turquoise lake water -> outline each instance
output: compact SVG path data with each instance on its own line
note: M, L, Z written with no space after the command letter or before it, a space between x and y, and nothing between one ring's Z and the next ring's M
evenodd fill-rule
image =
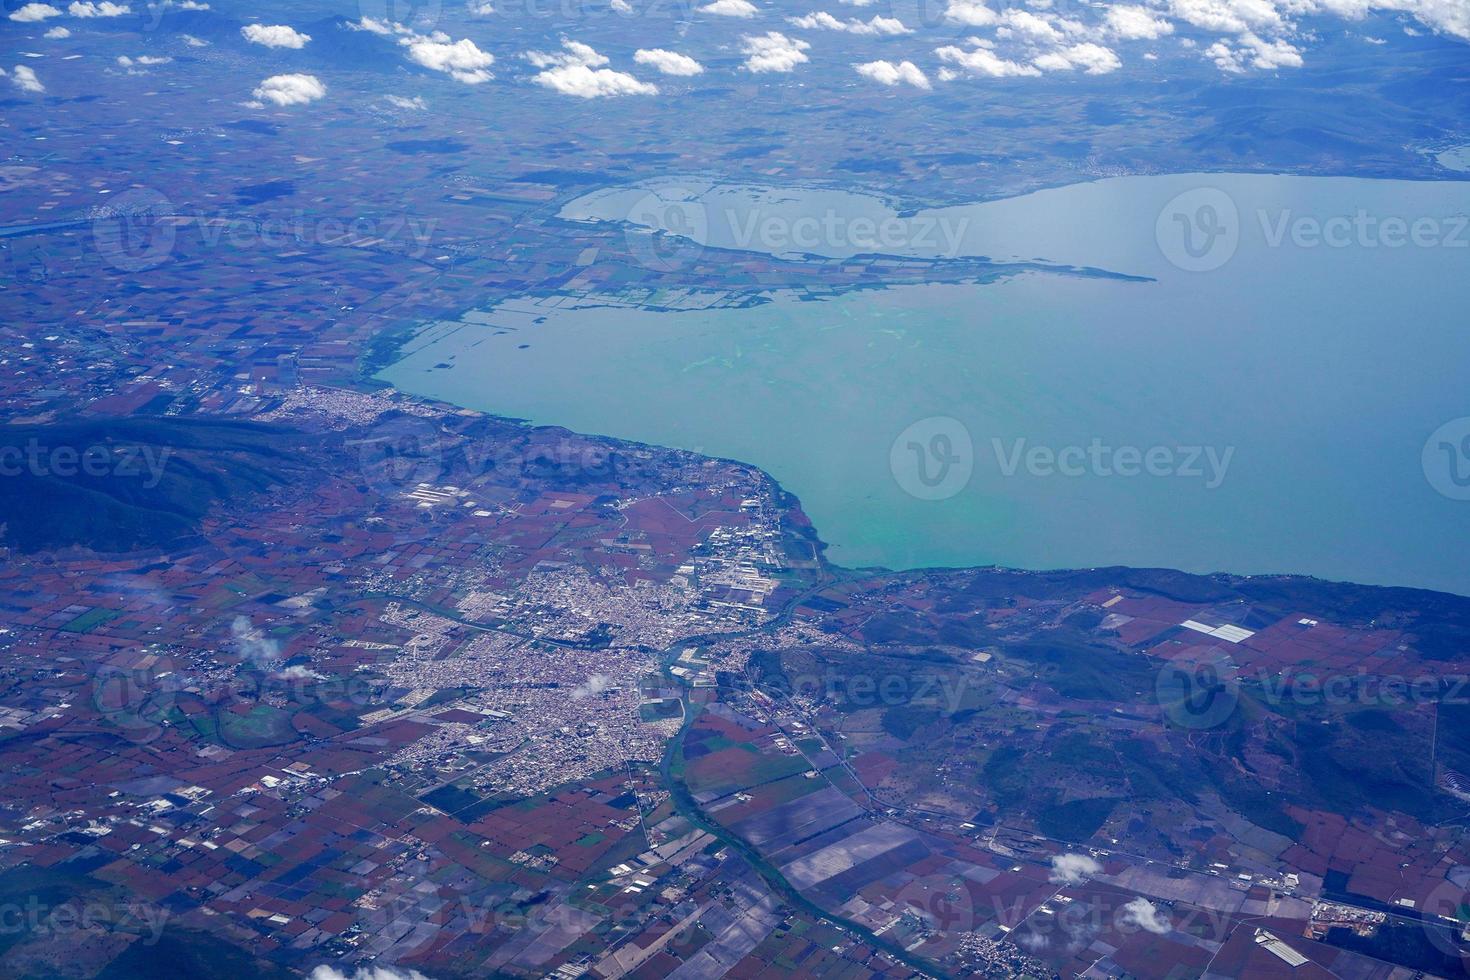
M1301 573L1356 582L1421 586L1470 594L1470 421L1470 345L1470 183L1216 174L1113 178L999 201L899 216L877 198L819 189L723 187L690 178L596 193L567 205L564 218L668 226L694 241L767 253L962 255L1100 268L1145 282L1028 271L997 283L900 286L808 302L788 292L757 308L667 312L522 299L428 328L381 377L401 389L485 411L757 463L798 496L839 564L899 568L996 564L1017 567L1168 566L1196 572Z

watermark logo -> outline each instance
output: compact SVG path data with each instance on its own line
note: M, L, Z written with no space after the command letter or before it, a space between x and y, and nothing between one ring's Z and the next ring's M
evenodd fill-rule
M98 252L108 264L122 272L141 272L157 267L169 259L175 246L177 231L169 217L174 211L172 203L163 194L148 188L135 188L113 196L92 221L93 242Z
M697 193L686 189L665 188L644 195L629 210L625 235L631 254L644 267L657 272L675 272L697 260L702 255L708 230L708 215L705 205L697 199Z
M420 258L429 250L438 219L419 220L403 215L379 217L359 216L349 220L328 216L309 216L300 210L286 217L268 218L229 218L221 216L191 215L176 219L175 223L197 226L200 242L206 248L217 248L221 243L239 250L254 248L281 249L296 245L308 245L324 247L390 246L413 258Z
M915 671L879 675L863 671L829 671L819 673L803 673L788 679L784 677L767 682L764 687L781 696L845 705L849 709L884 708L914 705L931 707L952 715L961 709L969 685L964 675Z
M908 17L902 18L906 24L923 28L933 28L960 23L953 15L951 0L917 0ZM873 10L873 15L895 16L892 0L881 0L881 2L865 5L864 15L868 17L867 10Z
M419 219L404 214L340 216L308 214L302 210L266 217L179 212L166 196L149 188L134 188L116 195L96 210L92 219L93 245L105 262L122 272L143 272L167 262L176 250L181 228L197 236L199 245L210 250L222 246L239 250L258 248L277 250L300 244L327 248L358 247L391 250L417 259L427 254L439 221L435 218Z
M432 483L444 473L444 447L438 428L428 419L410 414L381 418L369 433L361 438L349 440L348 445L357 452L360 471L368 484L384 496L393 496L409 490L423 483Z
M0 902L0 937L62 937L75 942L88 942L87 934L114 932L132 934L145 946L153 946L161 939L170 914L166 908L140 901L111 902L96 900L52 903L33 893L21 901Z
M162 480L165 468L173 452L173 448L130 444L46 445L33 436L22 444L0 446L0 477L16 477L26 475L42 478L75 479L84 477L89 478L138 479L144 489L153 489Z
M915 877L900 888L894 899L893 912L913 916L921 923L924 931L943 933L965 933L976 929L976 911L972 894L963 879L944 875L932 874Z
M1273 707L1292 706L1298 708L1357 706L1393 709L1414 705L1462 705L1470 703L1470 678L1462 674L1408 676L1399 674L1375 674L1367 672L1319 674L1308 671L1287 670L1272 675L1261 670L1255 677L1240 677L1251 682L1252 696Z
M1204 445L1154 445L1146 447L1109 444L1095 436L1086 446L1078 444L1056 447L1030 443L1024 438L1007 441L993 437L991 443L998 469L1002 476L1013 477L1022 472L1034 477L1116 477L1131 478L1141 476L1199 479L1206 489L1216 489L1223 483L1235 452L1235 446L1219 447Z
M1257 208L1243 217L1231 196L1219 188L1201 187L1181 193L1167 203L1156 218L1156 239L1161 253L1173 266L1191 273L1217 270L1234 258L1248 223L1255 243L1258 228L1260 244L1267 249L1332 250L1365 249L1470 249L1470 214L1428 215L1379 214L1363 208L1337 213L1310 213L1287 208Z
M1421 925L1431 944L1451 961L1457 961L1462 971L1470 974L1470 920L1470 892L1453 881L1445 880L1435 887L1419 906Z
M779 253L854 254L898 254L919 253L951 258L958 256L970 222L969 217L919 214L905 219L893 214L885 217L846 214L830 208L819 214L792 216L781 213L765 213L762 207L743 212L728 208L720 216L729 229L735 247L742 250Z
M1470 500L1470 416L1448 421L1435 430L1425 442L1421 456L1423 472L1430 486L1444 497L1455 500Z
M1239 683L1235 669L1224 656L1220 656L1195 663L1169 662L1162 667L1156 678L1157 702L1167 718L1179 727L1199 730L1217 727L1229 719L1239 703Z
M710 242L740 251L789 256L916 255L953 259L961 254L970 223L969 216L921 213L908 216L893 214L849 214L832 207L809 213L791 214L783 204L762 199L741 207L720 207L705 203L701 192L681 187L662 187L644 194L627 212L624 229L632 252L642 264L657 271L671 271L693 262Z
M1322 674L1298 670L1241 672L1220 651L1200 663L1176 661L1163 665L1156 679L1157 700L1167 718L1182 728L1197 729L1213 728L1228 721L1246 690L1252 701L1273 710L1368 708L1392 711L1411 706L1470 704L1470 676L1459 674L1437 675L1376 674L1365 671Z
M1265 244L1272 249L1288 244L1298 249L1398 249L1408 247L1423 249L1470 247L1470 215L1404 217L1400 215L1377 215L1360 208L1353 213L1323 216L1296 213L1289 209L1275 211L1257 210L1257 217Z
M158 674L149 669L121 667L104 663L92 677L92 697L94 709L127 739L139 744L151 743L162 734L161 719L174 708L179 684L172 673Z
M989 442L995 475L1008 479L1024 476L1034 478L1131 478L1148 477L1194 480L1208 490L1218 489L1224 482L1235 455L1235 447L1198 444L1162 444L1146 445L1115 444L1095 436L1089 442L1064 445L1037 444L1024 437L1011 439L992 437ZM915 423L897 437L890 447L890 466L895 479L907 493L923 500L942 500L961 492L967 485L979 460L969 430L959 421L949 417L930 417Z
M635 17L646 20L667 20L673 24L676 37L683 37L691 24L697 3L692 0L608 0L607 9L624 18ZM584 4L598 8L602 5L601 0L583 0Z
M1161 253L1175 267L1188 272L1206 272L1218 269L1230 261L1239 246L1241 226L1238 208L1230 196L1218 188L1196 188L1177 195L1164 206L1156 221L1156 240Z
M900 488L917 499L935 501L951 498L965 489L973 474L975 455L970 433L962 421L946 416L933 416L915 422L902 431L891 444L889 457L890 471Z
M138 18L140 25L139 29L144 32L158 31L168 21L172 30L178 32L187 26L185 18L193 16L197 17L200 12L209 9L206 0L149 0L145 5L145 10Z
M493 473L503 480L553 483L559 486L607 485L656 476L656 464L636 453L573 437L561 436L551 439L533 438L506 454L503 446L468 442L461 449L468 471L479 474Z
M358 0L358 11L362 18L380 22L400 24L425 32L437 27L442 16L442 0ZM493 8L493 4L485 0L468 0L466 6L469 13L479 15L487 8Z

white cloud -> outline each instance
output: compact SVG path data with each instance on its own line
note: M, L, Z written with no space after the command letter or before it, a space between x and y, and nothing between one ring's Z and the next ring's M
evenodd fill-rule
M796 66L809 60L804 52L811 47L805 40L790 38L774 30L762 35L747 35L742 37L742 50L747 56L745 67L753 73L764 73L773 72L784 73L792 71Z
M72 2L67 9L71 15L80 18L106 18L122 16L132 12L128 5L115 3L110 0L104 0L100 2Z
M788 22L795 26L807 29L823 28L844 31L844 24L832 15L825 12L815 12L804 16L787 18Z
M1136 897L1121 907L1118 918L1121 926L1139 928L1158 935L1163 935L1172 931L1172 926L1168 918L1160 914L1159 909L1143 897Z
M1106 74L1118 69L1122 64L1114 52L1103 46L1091 43L1080 43L1040 55L1033 60L1033 65L1047 71L1081 69L1092 75Z
M363 16L359 21L345 25L352 30L363 31L386 37L397 37L399 44L406 48L409 59L425 68L446 73L464 84L480 84L494 77L489 69L495 60L493 55L483 51L469 38L454 41L442 31L435 31L428 35L423 35L400 23Z
M947 0L944 17L951 22L995 29L995 38L1021 46L1021 50L1003 57L948 47L953 61L971 71L992 76L1026 74L1017 65L1057 70L1068 66L1098 72L1113 70L1110 58L1095 51L1071 51L1068 47L1085 42L1103 47L1110 40L1155 40L1176 33L1176 21L1205 32L1228 36L1210 42L1184 38L1179 43L1188 50L1207 50L1209 58L1226 71L1269 70L1297 67L1302 63L1301 41L1316 38L1299 20L1309 16L1332 16L1358 21L1376 12L1407 15L1436 32L1470 41L1470 0L1134 0L1130 2L1073 5L1072 10L1098 10L1099 19L1084 22L1055 14L1053 0L1030 0L998 12L982 0ZM994 43L969 40L970 47L994 50ZM945 67L939 77L953 77L954 71ZM1404 33L1417 34L1414 28L1404 25ZM1156 53L1144 57L1157 62Z
M893 36L911 33L899 20L876 15L866 22L856 19L841 21L828 13L820 11L800 17L787 18L793 26L805 29L827 29L860 35L886 35Z
M583 98L592 98L628 95L651 95L659 93L657 86L644 82L629 74L601 67L609 63L609 59L583 43L563 38L563 52L548 53L531 51L524 55L534 66L545 69L533 77L533 81L560 93Z
M71 36L71 32L67 27L57 26L46 31L43 36L49 39L64 39Z
M997 36L1002 37L1017 36L1026 41L1041 44L1061 44L1068 34L1080 33L1083 29L1081 23L1034 14L1028 11L1013 7L1007 9L1001 16Z
M237 615L231 622L231 634L236 651L244 661L258 665L263 665L278 659L280 654L279 642L265 636L261 629L253 625L249 618L243 615Z
M191 35L185 34L180 36L188 47L200 48L209 46L211 42Z
M574 700L580 700L590 696L598 695L614 687L614 678L610 675L598 673L592 675L582 684L571 690L570 697Z
M1003 59L984 47L977 47L973 50L967 51L959 47L951 45L937 48L936 52L942 61L956 65L973 74L997 78L1008 77L1037 76L1041 74L1040 69L1032 65ZM952 73L941 73L941 80L953 77Z
M893 86L904 83L926 90L931 88L931 83L921 70L910 61L903 61L896 64L882 60L853 65L859 74L888 86Z
M1147 7L1123 4L1108 8L1105 18L1106 26L1110 33L1119 38L1127 40L1155 39L1173 32L1173 25L1167 20L1156 16Z
M643 82L629 74L604 68L596 69L583 65L567 65L541 71L532 79L537 83L564 94L588 98L643 94L650 95L659 93L656 85Z
M425 101L422 97L407 97L394 94L385 95L385 100L393 107L405 110L414 110L421 111L427 108Z
M52 17L61 16L62 10L48 4L36 2L32 2L24 5L10 13L8 19L12 21L27 23L40 22Z
M961 8L952 0L948 16L980 20L993 19L996 37L1005 43L999 52L994 41L977 37L968 38L969 50L953 44L935 50L943 61L970 73L995 78L1037 76L1043 72L1080 70L1097 76L1118 70L1123 65L1117 54L1103 42L1114 36L1129 39L1153 38L1172 32L1173 26L1166 20L1156 18L1148 7L1124 4L1107 10L1101 21L1086 23L1049 12L1050 3L1032 2L1033 11L1014 6L992 15L988 8ZM955 69L943 68L940 73L941 81L957 77Z
M988 26L997 22L999 16L981 0L949 0L944 15L946 19L970 26Z
M322 98L326 96L326 88L315 76L297 73L272 76L262 81L252 94L258 100L280 106L304 105Z
M1399 0L1403 7L1421 22L1438 32L1450 34L1464 40L1470 40L1470 5L1460 0ZM1382 9L1399 9L1385 2Z
M23 65L15 66L11 75L11 80L21 91L31 93L41 93L45 91L44 85L40 82L33 69Z
M1245 32L1237 40L1239 47L1233 47L1225 41L1216 41L1202 53L1224 72L1236 74L1245 72L1248 67L1264 70L1302 67L1303 60L1299 49L1283 39L1264 40L1250 32Z
M400 43L407 47L409 59L424 67L449 74L453 78L465 84L478 84L493 78L492 73L488 70L494 61L493 55L483 51L471 40L467 38L451 43L443 33L428 37L414 35L401 39Z
M311 40L311 36L297 31L288 25L271 25L249 24L241 28L241 34L248 42L272 48L300 49Z
M650 65L665 75L678 76L693 76L703 72L704 68L697 60L682 54L662 49L638 49L634 55L634 61L639 64Z
M610 8L615 12L623 14L628 14L633 12L633 6L625 0L610 0Z
M1071 885L1079 885L1102 870L1102 866L1093 858L1084 854L1069 853L1052 856L1052 871L1048 879L1053 883Z
M1252 66L1259 69L1268 70L1285 67L1295 68L1303 66L1303 59L1299 49L1285 40L1277 39L1267 42L1249 33L1240 39L1252 54Z
M1224 33L1238 34L1254 28L1280 29L1284 23L1272 0L1171 0L1171 12L1174 16L1202 29Z
M702 7L697 8L699 12L710 14L743 18L750 18L755 16L757 9L749 0L713 0L715 1Z
M429 980L417 970L402 971L393 966L375 965L359 967L354 973L348 974L327 965L322 965L315 968L308 976L308 980Z
M610 60L587 44L566 38L562 38L563 51L550 53L533 51L526 52L525 57L531 64L539 68L550 68L580 65L592 68L608 65Z
M141 68L170 63L172 59L167 57L143 55L136 58L125 56L118 56L115 63L128 70L128 74L133 75L146 74Z
M411 33L401 25L386 21L378 20L365 15L359 21L345 25L351 30L364 31L382 36L390 36L396 33Z
M1462 0L1169 0L1169 14L1204 30L1233 35L1252 33L1278 39L1295 34L1297 27L1289 18L1313 15L1329 15L1357 21L1376 11L1407 14L1437 32L1451 35L1464 40L1470 40L1470 4ZM1254 66L1254 52L1247 52L1250 62ZM1273 62L1273 55L1267 54L1263 60ZM1290 66L1288 59L1276 66Z

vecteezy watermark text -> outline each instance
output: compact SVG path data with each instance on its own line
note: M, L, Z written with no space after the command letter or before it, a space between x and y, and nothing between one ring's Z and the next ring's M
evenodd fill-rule
M170 913L166 909L143 902L112 903L101 901L67 902L52 904L45 902L37 895L30 895L25 900L0 903L0 936L22 936L36 937L68 934L78 932L119 931L137 934L145 945L153 945L159 941Z
M968 216L947 214L887 215L849 215L832 207L813 214L790 214L777 207L715 208L705 203L702 192L694 188L666 187L645 194L627 211L627 240L633 255L642 264L657 271L675 271L700 258L707 246L776 254L800 253L833 256L864 254L918 255L930 258L958 258L971 221Z
M1367 709L1393 710L1429 705L1470 705L1470 674L1376 674L1363 670L1352 672L1323 672L1294 668L1273 673L1260 668L1251 674L1239 671L1223 654L1195 663L1170 662L1160 668L1156 685L1159 705L1170 720L1181 727L1199 729L1217 728L1232 717L1243 696L1274 709Z
M1219 447L1204 445L1154 445L1147 448L1128 445L1112 446L1095 437L1087 444L1055 447L1029 443L1024 437L1008 441L993 437L991 443L999 471L1003 476L1012 477L1023 471L1030 476L1047 477L1056 475L1073 478L1086 476L1131 478L1140 476L1171 477L1202 480L1207 489L1217 489L1223 482L1235 452L1235 446Z
M1214 490L1223 484L1235 455L1235 447L1204 444L1114 444L1097 436L1085 443L1050 445L1033 442L1025 437L1009 438L991 437L990 446L996 473L1001 477L1124 478L1155 477L1198 481L1205 489ZM896 483L908 494L922 500L942 500L956 495L967 486L980 460L968 428L961 421L943 415L917 421L900 432L889 448L889 466Z
M144 488L151 489L159 483L168 460L173 451L170 447L121 444L95 444L82 447L72 445L46 446L33 436L22 445L0 445L0 477L14 477L24 475L70 479L82 476L94 478L112 477L142 479Z
M288 214L263 217L236 217L179 211L166 196L147 188L134 188L118 194L92 216L92 238L97 252L113 267L126 272L140 272L160 266L173 255L181 229L194 228L203 247L213 249L222 246L239 250L255 248L278 249L296 245L331 247L395 247L416 258L427 253L438 223L436 218L420 219L405 215L361 216L345 218L295 211Z
M829 671L822 673L808 673L770 680L765 685L773 691L787 697L800 697L836 703L841 702L853 708L894 707L916 704L930 704L943 707L951 715L960 709L968 684L964 675L926 672L900 672L877 674L861 671Z
M728 208L723 215L735 246L742 250L777 251L902 253L916 251L950 257L956 256L969 224L969 218L921 215L910 218L850 216L829 208L820 215L793 216L763 213L757 208L745 213Z
M1441 217L1422 216L1411 218L1396 215L1378 216L1360 208L1350 215L1319 216L1295 213L1289 208L1274 213L1261 208L1256 214L1267 247L1276 248L1289 244L1298 248L1421 248L1470 248L1470 216L1460 215Z
M1161 254L1174 266L1188 272L1209 272L1223 267L1234 257L1247 231L1259 231L1259 243L1269 249L1291 248L1302 249L1470 249L1470 214L1427 215L1381 214L1362 207L1340 213L1306 213L1290 208L1257 208L1243 215L1232 195L1217 187L1197 187L1175 196L1161 208L1154 231Z

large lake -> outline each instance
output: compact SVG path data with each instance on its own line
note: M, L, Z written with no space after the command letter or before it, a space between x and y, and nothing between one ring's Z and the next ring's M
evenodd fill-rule
M799 496L839 564L899 568L993 564L1038 569L1116 564L1244 573L1294 572L1365 583L1412 585L1470 594L1470 421L1470 344L1470 183L1218 174L1116 178L900 218L879 199L821 189L732 187L679 179L596 193L569 204L563 218L665 226L688 237L663 240L649 261L678 263L699 242L766 253L957 255L1103 269L1135 280L1030 270L990 284L928 284L852 292L817 301L778 291L761 307L664 311L553 300L513 300L427 329L381 377L400 389L499 414L754 462ZM664 296L666 305L702 305L702 299Z

